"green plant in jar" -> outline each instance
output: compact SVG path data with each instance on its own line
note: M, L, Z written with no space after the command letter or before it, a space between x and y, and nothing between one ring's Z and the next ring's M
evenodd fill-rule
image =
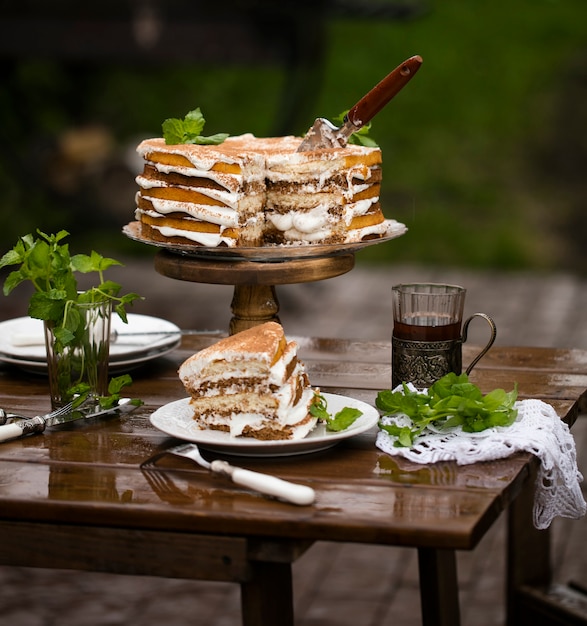
M110 313L113 309L123 321L127 323L126 306L141 297L135 293L120 295L121 285L104 277L104 272L112 266L123 264L113 259L104 257L98 253L70 255L69 244L63 242L70 233L64 230L50 235L38 231L38 237L28 234L18 240L15 246L0 258L0 268L16 265L20 266L7 275L3 288L4 295L9 295L16 286L27 281L33 285L34 291L29 302L28 315L44 321L52 401L63 404L78 395L80 403L90 393L98 395L103 405L112 404L117 400L121 388L131 382L129 375L108 381L107 374L110 322ZM76 273L87 274L97 272L97 284L86 290L79 290Z

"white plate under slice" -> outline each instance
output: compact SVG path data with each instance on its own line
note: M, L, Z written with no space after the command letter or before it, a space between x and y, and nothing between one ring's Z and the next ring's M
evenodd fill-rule
M341 432L327 431L324 424L320 424L303 439L289 440L260 440L249 437L233 437L228 432L199 428L193 417L193 411L189 405L190 398L186 398L169 403L156 410L150 417L151 424L166 434L187 441L196 443L203 448L236 456L288 456L314 452L330 448L342 441L365 432L375 426L379 418L378 410L366 403L349 397L326 393L320 393L327 401L328 411L333 415L346 407L358 408L363 414L348 428Z

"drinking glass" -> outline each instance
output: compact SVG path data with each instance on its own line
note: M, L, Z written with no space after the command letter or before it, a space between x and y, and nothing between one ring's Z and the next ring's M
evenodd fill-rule
M488 343L473 360L466 370L467 375L494 343L496 336L496 324L486 313L475 313L462 324L465 300L466 288L456 285L429 283L414 283L392 286L393 306L392 365L392 389L403 382L411 382L418 388L428 387L449 372L460 374L462 370L462 344L466 341L469 323L476 317L484 319L490 327L491 333Z
M74 396L76 387L87 385L88 395L99 396L107 396L108 384L108 369L110 337L111 302L96 302L94 303L76 303L72 305L83 322L75 332L72 342L65 343L60 339L55 322L45 321L44 325L51 404L53 409L58 408L71 400Z

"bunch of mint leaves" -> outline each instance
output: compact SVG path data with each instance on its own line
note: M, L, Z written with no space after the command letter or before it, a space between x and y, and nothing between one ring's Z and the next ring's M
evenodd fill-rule
M117 406L121 398L121 393L123 388L132 384L132 377L128 374L124 374L119 376L111 378L108 385L108 395L97 398L99 404L102 409L108 409ZM69 390L70 394L75 398L73 402L73 409L84 403L89 394L90 388L89 384L85 383L79 383ZM131 404L138 406L142 405L144 401L134 398L130 400Z
M464 432L479 432L497 426L509 426L515 421L518 412L514 407L517 397L517 383L511 393L497 388L484 396L477 386L470 382L467 374L458 375L449 373L433 384L426 393L411 390L407 384L402 384L403 391L384 390L379 392L376 398L376 406L385 416L402 414L409 418L409 425L386 424L380 421L379 428L396 438L394 445L398 447L412 447L415 439L430 425L442 430L460 426Z
M379 146L369 135L371 128L371 121L363 126L357 131L352 134L348 139L348 144L362 145L366 147L371 147L375 148ZM349 111L348 109L333 119L334 121L340 128L345 122L345 118Z
M60 354L68 346L75 346L84 332L85 320L77 305L100 302L109 302L122 320L127 323L126 306L141 297L135 293L120 295L121 285L104 277L104 272L113 265L123 265L114 259L104 257L93 250L88 256L84 254L70 255L69 244L63 242L70 234L63 229L56 234L46 234L38 230L38 237L28 234L20 238L12 249L5 253L0 260L0 269L7 266L20 265L17 269L8 274L3 285L3 293L7 296L21 283L29 281L35 287L29 302L28 313L31 317L52 323L56 344L56 349ZM77 272L84 274L97 272L99 284L84 291L78 290ZM109 382L112 390L110 399L104 398L101 403L111 402L113 397L119 395L120 389L131 382L128 377L119 377ZM87 390L79 386L68 390L70 397L87 395Z
M167 145L188 144L211 145L217 145L222 143L229 135L225 133L219 133L209 136L203 136L202 132L205 125L205 120L199 107L194 110L188 112L184 119L172 118L166 119L162 125L163 136Z
M324 422L327 430L339 432L349 428L363 413L359 409L351 407L345 407L332 416L328 410L326 397L316 392L313 404L310 406L310 413L321 421Z

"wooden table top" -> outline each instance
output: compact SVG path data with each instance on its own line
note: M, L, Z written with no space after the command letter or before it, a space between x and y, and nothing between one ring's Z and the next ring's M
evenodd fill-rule
M157 407L187 396L176 374L180 362L219 337L185 336L180 348L132 372L134 383L127 393L146 402L133 413L48 429L42 434L0 444L0 507L4 519L78 525L281 539L349 541L451 549L471 549L521 489L534 461L530 454L520 453L503 460L460 467L450 462L431 465L418 465L387 456L374 446L376 428L325 451L282 458L231 458L204 452L204 456L228 458L232 463L312 486L318 494L314 505L301 507L271 500L244 490L184 459L165 457L158 472L142 472L138 465L151 455L179 442L153 428L148 417ZM475 368L470 378L485 392L500 386L509 391L517 381L520 398L539 398L553 405L560 416L572 424L585 402L587 391L587 351L494 347ZM351 396L373 405L377 391L390 387L390 343L299 338L301 358L307 363L311 382L325 391ZM0 365L0 407L32 416L49 410L48 386L45 377ZM467 363L477 348L464 347L463 363Z

